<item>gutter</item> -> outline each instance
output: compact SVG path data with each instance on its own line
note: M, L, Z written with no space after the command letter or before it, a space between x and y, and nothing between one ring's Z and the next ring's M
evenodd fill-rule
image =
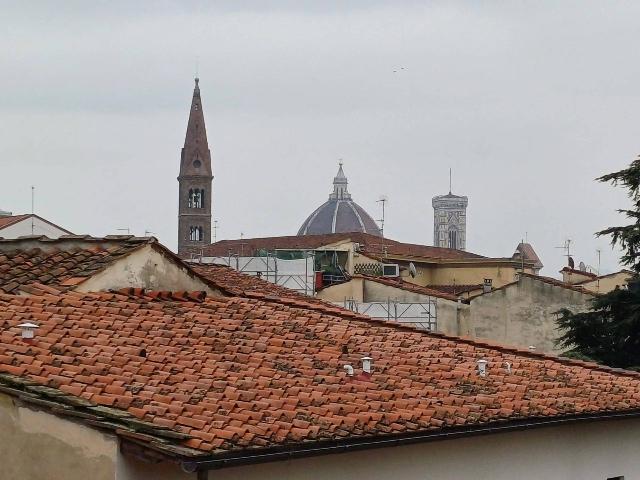
M401 446L427 442L498 433L503 433L570 424L578 422L610 420L621 420L633 418L640 418L640 410L632 410L627 412L579 415L554 418L541 418L500 423L484 426L463 427L444 431L427 431L416 433L353 439L344 441L332 441L322 442L309 446L302 444L293 445L288 447L278 447L265 450L261 453L246 452L229 454L207 459L198 460L194 459L184 460L180 462L182 470L188 473L201 472L229 467L255 464L355 451L377 448Z

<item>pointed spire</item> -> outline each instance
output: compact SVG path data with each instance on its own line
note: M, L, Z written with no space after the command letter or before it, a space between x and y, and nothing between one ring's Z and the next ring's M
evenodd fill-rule
M211 164L205 123L200 92L199 82L199 78L195 77L193 94L184 145L180 173L180 175L200 175L211 176Z
M339 169L335 177L333 183L334 187L333 192L330 196L330 200L350 200L351 197L347 189L348 181L346 176L343 170L343 163L340 159L339 165Z

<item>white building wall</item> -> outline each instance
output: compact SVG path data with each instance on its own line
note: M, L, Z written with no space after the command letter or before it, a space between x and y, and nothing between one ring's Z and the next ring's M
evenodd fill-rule
M36 235L43 235L49 238L58 238L69 233L36 217L34 217L30 218L27 218L7 227L0 229L0 238L13 239L23 236ZM33 231L32 228L32 219L33 218Z
M640 456L636 453L640 433L640 419L629 420L602 421L542 428L396 447L391 447L224 469L211 471L208 478L212 480L263 480L267 479L290 480L324 480L328 479L353 480L514 480L606 480L611 477L622 476L627 480L637 479L640 475ZM139 480L150 478L157 480L185 480L190 477L181 472L177 466L164 465L146 466L141 464L120 469L117 480Z

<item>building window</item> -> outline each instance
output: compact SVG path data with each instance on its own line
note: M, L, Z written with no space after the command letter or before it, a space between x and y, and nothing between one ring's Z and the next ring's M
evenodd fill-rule
M189 240L191 241L195 241L200 242L204 240L203 229L203 227L199 226L191 226L190 229L189 236Z
M188 208L204 208L204 199L205 191L202 189L190 189L188 199Z
M457 241L457 231L453 229L449 231L449 248L453 249L457 249L458 244Z

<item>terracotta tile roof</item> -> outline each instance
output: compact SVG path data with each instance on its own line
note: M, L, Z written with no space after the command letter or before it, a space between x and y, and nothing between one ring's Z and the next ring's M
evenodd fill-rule
M401 278L395 279L387 277L382 277L366 275L355 275L351 278L363 278L366 280L389 286L416 293L439 298L443 298L454 301L458 301L455 295L439 290L414 284L403 280Z
M0 216L0 229L12 225L29 217L29 215L15 215L11 216Z
M595 293L589 291L582 287L573 285L554 278L524 273L520 273L521 276L529 277L534 279L545 283L563 288L590 295L595 295Z
M386 238L382 240L379 236L356 232L351 233L342 233L318 235L288 236L227 240L223 240L204 247L202 251L205 256L226 256L231 255L256 256L260 250L291 249L317 249L340 241L349 240L359 243L363 254L381 256L383 242L388 255L403 255L415 257L456 259L473 258L485 258L479 255L464 251L400 242Z
M37 215L33 214L21 214L23 215L0 216L0 229L2 229L32 217L37 218L42 221L56 228L65 232L68 234L73 234L65 229ZM0 233L0 238L2 237Z
M74 286L100 271L118 259L145 245L157 241L151 238L126 237L110 237L102 238L65 236L58 239L50 239L43 237L0 240L0 290L8 293L15 292L28 285L35 282L45 285L55 286L63 290Z
M483 289L483 284L476 284L456 285L450 284L452 285L428 285L427 288L439 291L453 295L458 295L475 291Z
M222 265L210 264L189 263L190 267L201 276L207 279L224 291L230 294L238 296L244 296L245 292L257 292L282 297L291 297L306 298L308 297L296 291L273 283L262 279L255 276L242 273L230 267Z
M598 277L597 274L591 272L583 271L576 269L574 269L569 267L565 267L563 268L562 268L561 272L568 272L572 274L577 274L583 276L592 277L590 278L595 279Z
M516 260L522 259L524 256L524 260L532 262L535 268L540 269L544 267L544 266L536 252L531 244L522 242L518 244L518 245L514 254L512 258Z
M211 460L276 448L306 448L324 440L338 443L383 436L434 435L475 427L484 429L520 421L542 422L546 419L583 418L608 413L637 413L640 408L640 374L590 364L386 324L354 313L313 305L298 301L239 298L205 299L201 293L144 292L132 289L117 293L107 293L30 296L0 295L0 389L44 408L53 407L57 415L73 415L146 447L187 457L202 455ZM23 343L18 325L26 320L39 324L34 341ZM374 358L373 375L361 374L360 359L365 354ZM477 360L488 360L488 375L483 377L477 374ZM349 378L342 366L352 364L358 375Z

